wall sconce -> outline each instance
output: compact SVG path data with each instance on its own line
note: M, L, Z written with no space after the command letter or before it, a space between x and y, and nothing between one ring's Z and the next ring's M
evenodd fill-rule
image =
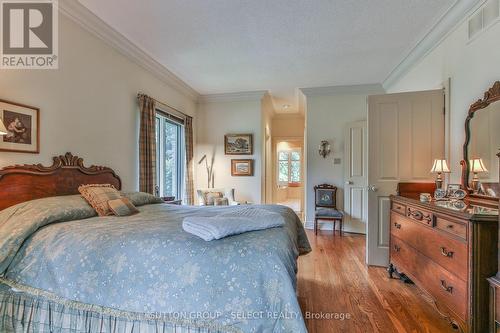
M325 158L330 154L331 150L329 142L325 140L322 140L319 146L319 155Z
M443 184L442 173L450 173L450 169L449 168L446 160L442 159L435 159L433 166L431 170L431 173L437 173L436 183L436 187L437 189L441 189Z

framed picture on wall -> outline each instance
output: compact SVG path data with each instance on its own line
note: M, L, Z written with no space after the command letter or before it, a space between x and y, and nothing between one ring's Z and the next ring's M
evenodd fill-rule
M0 136L0 151L28 153L40 153L40 128L39 109L34 107L8 101L0 100L0 117L7 131L6 135Z
M232 159L231 162L231 175L234 176L252 176L254 175L253 164L254 160L252 159Z
M226 134L225 137L224 148L225 146L225 155L253 155L253 134Z

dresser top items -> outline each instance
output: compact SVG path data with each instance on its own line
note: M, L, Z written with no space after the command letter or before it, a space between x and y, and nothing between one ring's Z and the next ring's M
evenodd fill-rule
M498 209L471 204L469 200L457 201L452 200L440 201L433 200L430 202L422 202L412 197L398 195L391 198L399 201L406 202L415 206L445 214L464 219L479 221L482 220L498 220L499 213Z

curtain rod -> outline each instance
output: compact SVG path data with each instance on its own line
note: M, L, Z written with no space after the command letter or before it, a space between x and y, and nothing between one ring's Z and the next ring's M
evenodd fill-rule
M161 106L164 106L169 108L179 113L185 117L192 117L187 114L181 111L174 107L173 107L166 103L160 101L148 95L141 92L139 92L137 96L139 96L138 97L142 95L147 96L151 98L158 104Z

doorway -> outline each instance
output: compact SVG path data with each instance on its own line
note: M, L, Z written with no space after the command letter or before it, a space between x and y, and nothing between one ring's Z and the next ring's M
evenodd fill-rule
M273 181L273 203L286 206L294 210L299 217L303 220L304 204L304 181L303 177L304 173L304 146L302 137L279 137L273 139L273 168L274 172Z

